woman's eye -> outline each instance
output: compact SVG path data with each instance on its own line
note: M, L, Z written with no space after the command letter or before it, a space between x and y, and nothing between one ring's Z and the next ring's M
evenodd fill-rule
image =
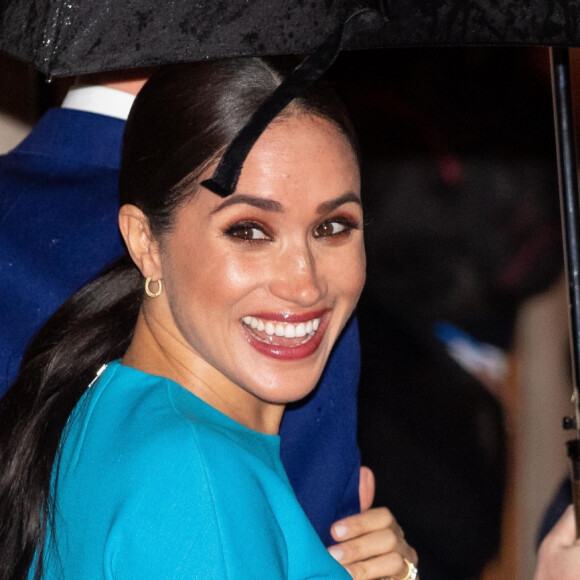
M225 232L225 235L245 241L250 241L271 240L271 237L267 235L259 225L252 223L238 223L228 228Z
M348 233L354 228L356 228L356 224L353 224L348 221L335 219L326 221L321 224L314 229L314 237L321 238L339 235Z

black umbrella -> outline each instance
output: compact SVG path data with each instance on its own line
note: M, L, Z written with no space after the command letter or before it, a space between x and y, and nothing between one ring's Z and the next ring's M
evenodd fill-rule
M382 16L374 27L367 28L364 35L354 34L344 40L343 49L374 48L393 46L521 44L541 44L555 46L580 44L580 2L573 0L430 0L422 3L409 0L200 0L196 1L172 0L161 3L157 0L0 0L0 49L22 60L33 63L44 75L57 77L230 56L311 53L356 10L370 8Z
M22 60L32 63L49 78L233 56L315 53L281 85L278 97L269 100L230 148L208 186L223 195L231 193L247 152L268 121L290 100L331 64L339 49L380 48L398 46L533 45L560 47L580 45L580 0L431 0L419 3L408 0L203 0L196 1L171 0L160 7L158 0L0 0L0 49ZM580 267L578 191L575 164L567 52L566 48L552 48L553 87L567 271L569 279L574 380L577 401L576 369L580 369ZM576 430L577 438L569 444L569 453L573 460L574 490L580 491L580 414L577 409L576 416L565 423ZM580 523L580 501L577 497L577 516Z

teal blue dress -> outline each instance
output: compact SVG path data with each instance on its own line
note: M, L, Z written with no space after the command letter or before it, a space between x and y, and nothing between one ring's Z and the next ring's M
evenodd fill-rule
M302 510L292 490L280 460L279 437L253 431L232 420L171 380L149 375L113 361L88 390L72 413L61 446L59 468L52 477L58 505L54 524L47 535L44 578L70 580L115 579L260 579L350 579L348 573L329 555Z

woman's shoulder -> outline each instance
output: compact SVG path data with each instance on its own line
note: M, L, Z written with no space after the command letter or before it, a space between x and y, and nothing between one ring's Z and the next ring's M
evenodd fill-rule
M59 510L68 527L81 537L89 530L97 543L117 554L120 547L128 548L133 541L148 541L152 538L147 529L153 526L175 537L182 525L197 520L207 528L214 525L215 515L211 500L204 462L198 450L193 425L174 410L168 399L167 388L163 378L136 372L116 362L111 364L89 388L75 409L61 445L58 469L55 473L56 494Z
M74 464L85 462L92 466L99 465L118 471L125 467L134 471L141 460L148 465L152 462L162 462L169 469L171 462L180 462L183 456L191 457L193 448L196 444L195 429L196 423L191 416L186 418L173 404L171 391L174 385L163 377L148 374L123 365L118 360L109 364L89 388L73 412L67 428L62 451L64 456L68 454Z
M111 363L90 387L73 412L61 446L60 469L71 477L84 478L99 486L103 486L103 474L116 480L115 489L121 489L124 481L134 488L136 479L141 479L139 486L157 481L162 485L174 485L173 480L187 481L203 488L209 473L213 474L218 466L227 464L230 470L252 468L265 462L277 464L279 453L279 439L249 430L224 415L179 385L166 378L145 373L116 362Z
M238 467L234 436L214 427L210 410L202 406L198 417L195 403L178 390L179 386L160 377L139 374L115 364L109 367L92 386L77 409L63 449L57 487L59 512L68 524L56 531L73 530L79 537L68 537L65 543L78 546L74 554L62 553L64 560L87 571L95 557L94 548L117 573L125 572L131 577L149 578L148 573L155 571L156 577L183 577L182 571L195 571L196 577L225 577L224 534L229 538L240 534L247 525L226 514L240 501L257 501L258 490L244 485L243 468ZM282 540L277 536L270 540L271 566ZM258 568L264 564L247 556L239 560Z

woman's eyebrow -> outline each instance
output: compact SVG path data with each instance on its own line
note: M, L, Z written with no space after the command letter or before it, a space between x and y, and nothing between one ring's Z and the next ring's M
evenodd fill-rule
M332 211L342 205L346 203L353 202L357 204L362 207L362 203L360 197L356 193L352 192L348 192L337 198L321 203L317 208L317 213L320 214L328 213Z
M212 215L234 204L247 204L265 211L280 213L284 211L282 204L274 200L266 199L260 197L247 194L237 194L227 198L210 213ZM322 203L316 209L318 214L322 214L327 213L346 203L353 202L362 207L362 204L359 196L353 192L348 192L336 198Z
M283 206L279 202L259 197L246 194L239 194L228 197L219 206L212 211L210 215L214 214L229 206L236 204L247 204L266 211L279 213L283 212Z

